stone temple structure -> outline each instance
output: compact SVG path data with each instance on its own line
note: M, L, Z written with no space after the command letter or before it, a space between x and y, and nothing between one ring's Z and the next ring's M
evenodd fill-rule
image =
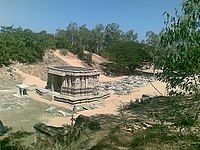
M99 77L100 73L99 71L87 68L70 66L59 66L57 67L48 67L48 72L47 89L50 89L51 91L61 93L58 95L54 96L54 100L61 101L73 104L81 102L87 102L92 101L96 99L105 97L108 94L99 94L98 91L97 87L99 82Z
M101 73L96 70L94 70L86 68L70 66L61 66L57 67L49 67L48 70L48 75L47 88L52 90L53 91L58 92L62 94L73 95L85 95L94 94L97 92L96 88L98 84L98 79L100 74Z

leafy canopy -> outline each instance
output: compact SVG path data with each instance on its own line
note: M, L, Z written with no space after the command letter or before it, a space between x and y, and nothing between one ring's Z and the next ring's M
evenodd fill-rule
M165 22L166 26L162 33L161 38L161 44L165 49L165 53L162 59L163 73L161 77L162 80L168 83L170 87L174 88L178 86L179 87L187 91L193 91L197 93L199 89L200 77L199 75L200 71L200 13L200 0L185 0L182 5L180 16L176 10L175 17L165 13L166 17L167 17Z
M144 60L151 60L148 50L150 49L150 47L144 44L139 43L135 42L122 42L115 44L112 46L107 50L107 54L110 60L113 61L118 73L130 73L134 71L141 63Z

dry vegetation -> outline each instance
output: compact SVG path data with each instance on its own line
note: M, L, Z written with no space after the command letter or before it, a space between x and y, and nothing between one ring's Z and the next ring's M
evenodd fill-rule
M22 71L28 74L30 74L40 78L41 80L46 81L47 79L47 67L54 66L68 65L67 63L58 57L53 54L52 54L51 50L50 52L46 52L43 58L43 61L36 64L28 65L20 65L16 67L18 68Z
M12 68L7 67L3 67L1 68L0 69L0 90L3 90L7 89L12 88L17 84L22 83L22 79L20 75L14 72Z

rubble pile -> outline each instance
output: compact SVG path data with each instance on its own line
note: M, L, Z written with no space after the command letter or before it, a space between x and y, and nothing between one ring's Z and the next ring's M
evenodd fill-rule
M70 116L75 113L86 110L96 109L97 108L104 107L104 105L103 104L99 102L94 102L96 103L88 103L84 104L74 105L70 108L68 109L64 109L58 108L54 106L48 106L45 111L47 113L53 114L55 116L61 116L65 117Z
M128 124L125 124L121 126L121 130L122 129L128 132L132 132L132 133L138 130L146 130L148 128L153 126L159 122L155 121L149 120L144 120L142 121L141 119L141 122L136 122Z
M150 76L152 77L140 76L130 76L121 80L113 81L112 82L100 83L98 87L100 91L108 91L115 94L120 95L124 95L129 94L135 90L135 89L140 88L145 86L151 82L155 81L156 79L157 78Z

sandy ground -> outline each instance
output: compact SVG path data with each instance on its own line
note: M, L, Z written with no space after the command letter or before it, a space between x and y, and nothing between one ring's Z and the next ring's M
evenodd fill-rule
M115 115L119 113L118 110L118 108L124 104L129 102L131 101L135 101L136 98L141 98L143 94L157 95L157 96L161 94L157 92L152 85L151 86L150 84L145 87L141 88L139 88L135 91L132 93L128 95L119 95L110 94L112 95L104 100L102 100L103 102L104 107L97 108L95 109L82 111L77 114L74 116L75 118L79 115L81 114L83 115L90 116L100 114L113 114ZM57 126L61 126L64 124L71 124L71 118L69 117L56 117L48 119L48 122L45 122L49 125ZM152 83L163 95L166 95L166 90L165 86L167 86L163 83L158 81L156 81Z
M105 99L105 102L104 100L105 107L95 109L91 110L87 110L80 113L87 116L89 116L97 114L118 114L118 109L122 104L132 101L130 100L135 101L135 98L141 98L143 94L158 95L160 95L150 84L145 87L141 88L139 88L134 92L128 95L116 95L112 94L109 98ZM158 81L157 81L153 83L154 86L159 89L160 93L161 92L164 96L166 91L165 87L165 84Z
M61 59L72 66L80 67L84 67L88 65L82 61L83 60L78 59L75 55L70 52L67 53L69 54L65 55L67 56L61 55L59 50L55 50L53 53L53 54Z
M141 69L137 69L135 70L141 71L147 73L152 73L153 75L153 67L149 68L151 69L147 69L143 70ZM155 72L155 74L164 72L160 69L156 69Z
M29 94L29 96L43 103L45 103L51 106L53 105L57 107L61 107L66 109L71 108L71 104L70 106L69 104L56 101L52 101L44 99L34 91L30 91Z
M75 117L76 117L80 114L82 114L88 116L99 114L117 114L119 106L127 102L133 101L136 99L134 98L139 98L144 94L156 95L160 95L153 87L153 86L149 84L145 87L141 88L139 88L135 91L132 93L128 95L115 95L111 94L111 96L103 101L103 104L106 106L91 110L87 110L79 112ZM46 83L37 77L34 76L23 72L16 68L15 67L15 71L20 74L23 78L23 84L30 85L28 86L35 85L36 85L40 87L45 87ZM84 66L83 62L71 54L64 56L60 55L59 51L55 51L54 54L71 65L76 66L82 67ZM30 96L35 99L43 103L45 103L59 107L66 108L71 108L72 106L68 104L63 103L54 101L50 101L42 99L41 96L37 95L34 91L30 91ZM53 117L49 118L44 118L44 120L47 120L47 124L49 125L60 126L64 124L71 124L70 117L57 117L51 118ZM100 82L106 82L110 81L119 80L127 76L115 77L108 77L104 75L100 75ZM164 96L166 92L165 85L165 84L158 81L152 83Z
M100 74L99 79L100 82L108 82L113 81L120 80L128 76L120 76L114 77L110 77Z
M96 64L100 64L106 62L108 62L108 60L99 55L98 55L94 53L93 53L92 57L92 61ZM86 51L84 51L85 54L86 52L86 54L90 52Z
M43 81L38 77L28 74L25 73L21 71L17 68L15 67L14 69L16 73L20 74L22 76L23 80L23 82L22 83L26 85L32 86L36 85L40 87L45 87L46 83L47 82Z

